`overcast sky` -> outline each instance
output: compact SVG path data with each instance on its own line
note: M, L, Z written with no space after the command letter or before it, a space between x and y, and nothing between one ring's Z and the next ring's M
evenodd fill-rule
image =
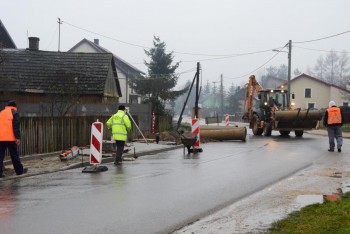
M293 40L292 59L292 71L297 68L304 73L309 68L313 68L319 55L327 53L318 50L350 51L350 32L332 38L306 43L296 43L326 37L350 31L350 0L170 0L45 0L0 0L0 17L18 48L27 48L28 43L27 36L40 37L40 50L58 51L58 27L57 18L62 18L60 51L67 51L84 38L91 40L98 38L102 46L146 73L147 69L142 62L148 59L143 50L152 47L153 36L157 36L166 43L168 51L174 51L174 61L182 61L177 72L189 71L179 77L179 85L193 79L197 62L201 62L203 82L219 82L221 73L227 88L233 83L239 85L246 83L250 74L263 74L264 68L273 65L287 64L287 53L280 53L264 66L276 53L271 49L283 47L289 40ZM235 54L252 53L245 56L231 56ZM224 59L221 55L229 55ZM260 51L266 52L254 53Z

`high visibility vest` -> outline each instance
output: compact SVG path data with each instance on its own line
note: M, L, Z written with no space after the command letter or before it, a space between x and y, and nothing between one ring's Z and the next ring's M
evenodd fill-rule
M131 127L131 123L129 118L125 112L121 110L118 110L118 112L112 116L111 117L106 123L108 129L111 129L112 133L112 136L114 140L126 141L127 139L127 132L130 131Z
M4 110L0 112L0 141L15 141L16 139L14 134L13 125L13 117L12 110L17 111L16 107L8 106L6 106Z
M328 116L328 120L327 124L329 125L333 125L337 124L338 125L342 123L341 112L340 108L338 107L331 107L327 109Z

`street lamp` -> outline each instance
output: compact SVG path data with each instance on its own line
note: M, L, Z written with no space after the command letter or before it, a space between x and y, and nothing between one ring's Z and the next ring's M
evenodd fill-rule
M288 86L287 88L289 93L287 96L287 106L291 105L290 104L290 96L292 92L291 91L291 83L290 85L291 81L291 54L292 46L292 42L293 41L289 40L288 45L288 50L289 48L288 52L284 51L276 50L278 49L274 49L271 51L277 52L281 52L288 53L288 84L287 82Z

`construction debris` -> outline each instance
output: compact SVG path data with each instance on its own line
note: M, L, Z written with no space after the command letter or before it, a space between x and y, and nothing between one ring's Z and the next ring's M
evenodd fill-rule
M78 146L74 146L69 149L61 151L63 152L59 155L59 157L61 161L65 161L71 159L72 159L79 155L79 150L80 150Z

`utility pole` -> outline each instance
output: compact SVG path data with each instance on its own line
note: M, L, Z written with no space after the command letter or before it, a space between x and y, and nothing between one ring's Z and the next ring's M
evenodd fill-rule
M221 74L221 82L220 89L221 105L221 114L224 115L224 95L223 80L223 74Z
M59 25L59 32L58 45L58 52L60 52L60 27L62 23L61 19L59 18L58 17L58 21L57 21Z
M288 59L288 90L287 101L287 105L288 107L291 103L291 100L290 102L292 92L291 91L291 60L292 44L292 40L289 40L289 44Z
M129 73L129 69L127 70L126 81L126 86L125 84L126 92L126 103L128 103L128 87Z
M195 107L195 118L199 119L197 118L199 118L198 112L198 108L199 92L199 80L200 68L200 64L201 63L197 62L197 66L196 81L196 92Z

